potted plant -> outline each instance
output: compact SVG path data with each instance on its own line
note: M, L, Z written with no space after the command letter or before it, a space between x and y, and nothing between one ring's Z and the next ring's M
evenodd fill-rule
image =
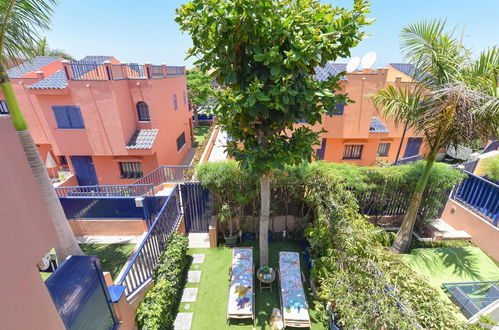
M221 208L219 214L219 219L222 224L228 224L224 230L224 237L226 245L231 246L233 246L237 244L238 239L238 235L234 232L232 224L232 213L229 205L225 203L224 203Z

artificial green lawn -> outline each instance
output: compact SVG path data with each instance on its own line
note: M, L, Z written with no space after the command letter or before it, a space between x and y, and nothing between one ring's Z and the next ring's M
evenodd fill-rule
M105 272L110 272L113 279L117 276L135 248L135 244L80 244L82 251L87 255L94 255L98 256L101 266L102 270Z
M97 255L99 259L103 271L111 272L110 273L113 279L117 276L128 259L134 250L136 244L80 244L80 247L86 255ZM53 274L49 272L40 272L42 279L45 281Z
M179 312L194 312L192 329L228 329L232 328L241 329L270 329L268 322L273 307L280 308L277 280L273 282L273 293L267 290L260 292L258 280L254 278L256 296L255 327L249 320L232 320L229 327L226 320L228 290L229 286L229 268L232 258L232 249L225 247L220 247L209 249L190 249L188 254L199 253L205 253L205 261L196 269L194 264L190 265L190 270L202 270L200 283L187 283L186 287L198 288L197 302L183 303L179 306ZM269 263L271 267L278 268L278 251L291 251L302 252L301 246L292 241L270 242L269 249ZM301 256L301 268L307 278L307 283L304 283L309 305L313 329L327 329L323 325L318 323L314 305L310 298L311 292L308 283L308 271L302 254ZM258 241L243 246L253 246L255 268L259 263L259 256ZM189 310L184 309L186 304L190 305Z
M432 285L439 287L444 283L461 282L490 281L499 279L499 267L496 266L495 262L491 259L478 247L468 246L470 247L450 248L429 248L415 249L408 255L404 255L405 259L413 269L427 277Z
M195 141L193 147L197 147L198 145L202 143L205 138L206 135L210 128L210 126L196 126L198 127L194 127L194 135Z

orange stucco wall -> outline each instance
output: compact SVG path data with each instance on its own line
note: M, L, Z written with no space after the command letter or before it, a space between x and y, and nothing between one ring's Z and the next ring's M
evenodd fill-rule
M10 117L0 117L0 169L0 194L2 198L0 205L0 218L2 222L2 230L0 230L0 247L3 252L4 271L0 274L0 286L2 294L0 301L0 329L39 329L43 327L49 329L65 329L62 322L36 266L40 259L56 245L56 233L22 149L11 123Z
M124 220L120 219L116 220L108 219L103 220L68 220L75 236L139 236L144 234L148 229L145 220Z
M142 162L144 175L160 165L179 165L192 146L190 123L192 112L188 112L188 101L184 104L183 93L187 91L185 76L174 76L161 79L109 80L97 81L71 80L65 89L45 89L35 90L25 88L40 79L35 76L31 78L12 79L15 92L19 103L28 123L29 129L36 143L52 150L54 156L64 155L69 160L70 156L92 156L96 167L99 184L125 184L134 180L121 179L116 173L119 169L115 157L138 157ZM53 105L75 105L80 107L85 129L58 129L52 110ZM126 146L136 129L150 129L152 128L159 130L151 149L128 150ZM140 100L148 104L151 121L146 123L138 121L136 105ZM186 144L181 150L177 151L176 139L184 132ZM177 97L178 110L174 110L173 94ZM46 150L43 150L42 157L46 157ZM58 61L55 65L63 67ZM0 99L4 98L0 92Z
M389 84L400 84L400 86L410 86L406 81L388 82L388 77L393 74L393 68L384 69L382 68L375 71L368 70L346 74L347 81L341 82L341 90L337 93L346 94L355 102L346 104L342 115L323 115L322 124L315 125L313 129L318 131L323 128L326 132L321 134L321 139L327 139L324 160L330 162L348 162L360 165L373 165L378 160L394 162L403 133L403 127L395 125L393 121L386 119L374 106L372 99L373 93ZM345 146L350 144L363 144L363 150L360 160L343 160L343 154ZM376 133L370 132L370 124L373 117L380 119L389 131L388 133ZM377 152L380 143L390 143L389 156L378 157ZM408 138L420 136L408 129L405 136L399 158L403 158ZM422 147L420 153L424 153Z
M499 228L492 225L489 222L470 210L466 208L461 204L453 200L449 200L446 205L442 215L441 219L456 229L465 231L472 236L472 241L497 261L499 261Z

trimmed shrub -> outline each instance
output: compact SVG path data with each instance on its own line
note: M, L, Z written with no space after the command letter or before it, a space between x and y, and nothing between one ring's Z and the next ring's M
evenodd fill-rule
M188 246L188 239L184 235L177 233L173 233L169 241L167 249L161 254L159 263L155 270L153 277L155 284L147 293L144 299L139 306L137 312L136 319L139 329L155 330L158 329L172 329L177 312L185 282L185 275L189 265L187 254Z
M490 179L494 181L499 182L499 156L493 156L495 157L486 158L483 162L483 166L482 168L485 175Z

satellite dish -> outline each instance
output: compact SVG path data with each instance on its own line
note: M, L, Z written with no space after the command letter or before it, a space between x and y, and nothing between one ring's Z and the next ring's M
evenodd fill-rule
M377 56L376 52L372 51L370 51L363 56L361 60L361 64L363 69L370 68L373 66L377 58Z
M346 71L348 72L352 72L356 70L358 67L361 61L359 57L354 57L350 59L346 67Z

